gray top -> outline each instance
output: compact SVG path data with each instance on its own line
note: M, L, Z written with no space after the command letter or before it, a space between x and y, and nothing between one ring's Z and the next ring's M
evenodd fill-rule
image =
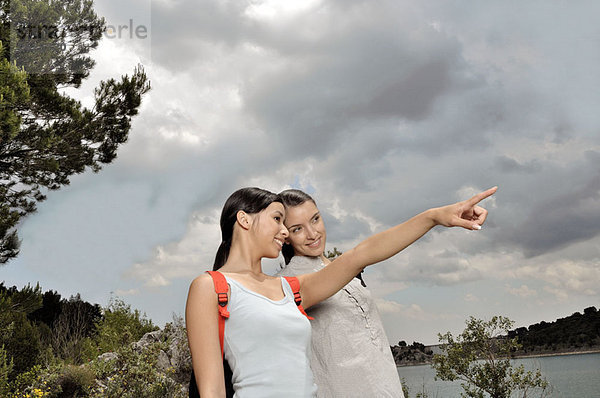
M312 347L311 366L318 389L317 396L321 398L360 397L404 397L396 366L381 321L377 308L368 290L362 286L359 280L355 278L333 296L310 308L307 312L316 319L311 321L312 333ZM324 267L320 258L294 256L286 267L277 273L281 276L293 276L317 271Z
M230 316L225 323L224 346L224 354L232 370L232 379L236 398L296 397L300 398L315 397L317 388L314 383L309 361L311 327L309 321L298 309L293 298L293 293L285 278L280 278L284 295L283 299L275 301L248 289L238 282L226 276L230 289L230 297L228 305Z

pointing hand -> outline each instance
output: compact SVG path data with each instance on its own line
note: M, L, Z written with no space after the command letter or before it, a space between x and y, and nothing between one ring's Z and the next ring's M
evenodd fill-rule
M498 187L496 186L478 194L467 200L453 204L434 209L434 223L448 227L460 227L471 230L479 230L487 217L488 211L476 204L495 193Z

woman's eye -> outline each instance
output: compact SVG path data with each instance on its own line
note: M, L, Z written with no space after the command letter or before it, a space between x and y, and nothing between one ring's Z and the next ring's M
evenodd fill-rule
M316 216L313 220L314 223L318 221L319 220L319 216Z
M293 229L292 228L292 233L295 233L299 231L300 229L300 227L298 227Z
M277 216L273 218L278 222L282 221L281 220L281 217Z

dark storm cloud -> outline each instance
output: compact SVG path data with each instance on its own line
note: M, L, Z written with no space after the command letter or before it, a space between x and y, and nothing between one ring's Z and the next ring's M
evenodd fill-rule
M152 5L152 57L154 62L165 66L174 71L183 71L187 69L204 56L202 44L220 45L232 48L249 32L248 21L242 16L246 5L242 2L181 0L179 1L154 1Z
M180 1L175 4L159 1L153 8L153 57L159 64L185 71L198 63L211 68L215 46L226 47L220 55L238 52L240 44L246 43L264 51L277 62L257 74L250 73L238 77L242 100L249 117L284 150L293 149L291 156L300 158L308 154L324 156L336 144L350 140L361 141L372 139L370 129L358 126L389 120L396 124L406 121L415 122L429 117L437 101L443 96L477 87L482 82L472 72L462 58L460 45L456 39L436 31L427 20L416 20L409 15L405 6L391 2L379 2L377 8L366 2L325 2L314 10L281 23L259 23L247 14L248 5L236 2ZM202 68L193 68L189 73L204 73Z
M532 173L540 171L541 167L538 161L533 161L525 163L520 163L514 159L507 156L498 156L495 161L495 163L498 167L500 171L507 173Z
M371 233L370 228L367 222L351 214L337 218L330 214L325 210L321 210L327 230L327 238L328 242L341 242L354 239L358 236L366 237ZM328 249L332 249L331 245L328 245Z
M525 254L530 257L561 249L574 243L592 239L600 235L600 153L593 151L587 151L588 168L594 171L595 175L581 187L571 186L568 193L561 190L559 194L542 201L532 208L530 216L514 231L513 242L523 248ZM556 184L568 184L568 181L556 180Z
M474 85L465 70L467 66L461 60L459 47L455 41L437 33L432 28L427 32L419 50L414 52L411 44L399 39L396 31L382 32L376 20L365 26L364 21L361 26L348 26L344 35L335 36L324 30L321 46L328 49L326 56L315 57L313 53L295 54L288 67L267 75L244 87L243 94L247 110L266 132L281 142L283 148L294 147L294 156L303 156L309 153L323 155L337 145L343 145L349 141L363 142L372 139L373 129L380 123L388 121L390 125L406 122L417 122L429 116L437 99L455 90L462 91Z

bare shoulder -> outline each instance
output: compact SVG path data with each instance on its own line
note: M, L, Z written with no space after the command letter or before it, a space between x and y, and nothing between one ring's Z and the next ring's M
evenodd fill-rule
M191 282L188 293L188 306L190 303L190 301L199 301L203 302L210 301L208 302L216 301L216 296L214 292L214 285L212 279L210 275L205 273L197 277Z
M212 279L210 275L206 273L204 273L194 278L196 279L193 279L190 285L190 290L195 289L205 289L208 287L213 285Z

